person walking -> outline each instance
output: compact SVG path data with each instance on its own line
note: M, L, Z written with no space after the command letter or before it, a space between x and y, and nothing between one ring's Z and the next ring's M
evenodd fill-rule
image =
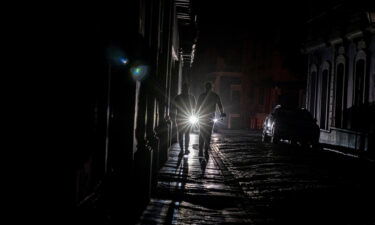
M212 128L213 128L216 109L218 106L220 113L221 118L226 116L219 95L212 91L212 84L209 82L205 82L205 92L199 96L196 110L199 117L199 124L200 128L199 137L199 157L203 156L203 148L207 158L208 156L208 150L210 147L210 143L212 132Z
M190 154L188 149L190 140L190 134L192 127L189 121L189 117L193 115L196 105L196 101L194 96L189 94L189 86L185 82L182 86L182 92L174 98L173 102L172 115L177 127L178 139L179 144L180 148L180 156L184 155L184 146L185 148L185 154Z

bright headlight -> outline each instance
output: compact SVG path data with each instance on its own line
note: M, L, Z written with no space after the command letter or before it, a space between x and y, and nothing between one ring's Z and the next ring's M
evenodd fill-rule
M215 118L213 120L214 123L218 122L218 120L219 119Z
M189 118L189 122L192 124L196 124L198 122L198 118L194 115L191 115Z

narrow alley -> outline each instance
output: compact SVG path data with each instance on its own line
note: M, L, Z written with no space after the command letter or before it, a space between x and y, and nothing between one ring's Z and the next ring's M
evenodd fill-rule
M119 0L121 1L59 2L21 4L17 1L6 21L14 22L4 34L12 42L4 42L11 52L4 55L15 63L8 65L12 74L4 73L5 78L11 77L15 84L5 96L4 110L15 118L3 117L11 125L5 131L14 137L2 151L13 156L2 156L10 164L5 166L10 191L2 192L11 200L3 207L15 212L10 217L14 224L49 224L129 225L138 224L200 224L375 225L375 0L240 1L194 0ZM26 219L26 223L13 221Z

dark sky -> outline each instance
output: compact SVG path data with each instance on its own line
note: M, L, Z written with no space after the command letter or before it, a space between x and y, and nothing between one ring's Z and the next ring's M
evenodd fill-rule
M281 51L283 55L293 58L298 57L300 46L300 41L303 35L301 28L310 14L309 1L304 1L300 4L295 1L279 1L275 2L265 1L250 1L241 0L221 1L206 0L202 1L194 1L198 16L199 37L198 41L196 58L195 62L199 68L202 61L199 57L204 57L203 52L210 48L214 48L219 52L227 52L227 49L236 49L240 52L242 47L241 40L248 39L268 39Z
M247 33L263 32L269 30L290 25L291 22L296 23L303 20L303 15L306 15L307 4L289 3L282 1L272 3L268 1L263 1L256 3L256 1L242 1L238 0L226 1L218 1L206 0L197 2L199 18L199 25L202 37L208 36L225 35L237 35Z
M340 4L345 4L353 9L362 6L366 8L358 8L357 11L366 11L369 5L374 6L375 0L282 0L277 1L261 0L232 0L228 1L214 0L193 0L194 7L197 11L198 15L198 23L201 41L205 41L207 37L211 41L224 39L227 37L239 37L245 34L256 35L260 37L272 35L279 33L286 39L292 38L299 35L307 20L312 17L317 16L323 11L328 10Z

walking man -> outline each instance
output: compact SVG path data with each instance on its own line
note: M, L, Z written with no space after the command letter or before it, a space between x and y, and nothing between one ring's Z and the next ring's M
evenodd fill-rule
M179 145L181 150L180 152L180 156L184 155L184 151L183 147L185 146L185 154L190 154L188 149L190 140L190 134L192 127L188 120L191 115L193 115L196 104L195 97L189 94L189 86L185 82L182 86L182 93L176 96L174 99L172 111L172 115L177 126L178 138ZM183 138L185 140L185 144L184 142Z
M213 125L215 124L213 120L215 116L216 107L218 106L220 113L221 118L226 116L224 112L222 104L219 95L212 91L212 84L208 81L205 85L205 92L199 96L197 106L197 110L199 117L200 132L199 137L199 156L203 156L203 148L205 151L205 156L208 157L208 150L210 147L210 143Z

